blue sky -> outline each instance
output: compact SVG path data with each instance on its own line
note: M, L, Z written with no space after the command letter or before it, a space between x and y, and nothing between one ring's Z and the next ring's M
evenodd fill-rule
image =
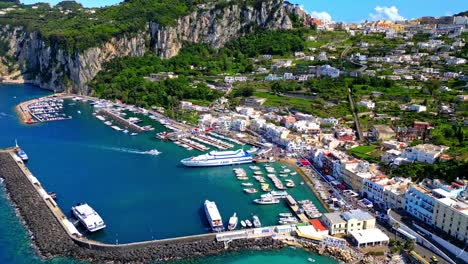
M307 11L312 13L317 16L326 18L330 18L335 21L356 22L363 21L367 19L371 20L380 19L410 19L425 16L440 16L449 15L468 10L468 0L373 0L289 0L293 3L300 4L304 6ZM88 7L111 5L120 2L119 0L80 0L79 2ZM61 1L57 0L22 0L23 3L29 4L37 2L47 2L55 4Z

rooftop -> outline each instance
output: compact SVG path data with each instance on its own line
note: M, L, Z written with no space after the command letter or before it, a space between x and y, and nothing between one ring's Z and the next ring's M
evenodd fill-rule
M325 231L329 230L319 221L321 220L316 219L312 219L311 221L310 219L310 223L317 231L321 232L319 231Z
M326 213L322 215L327 218L332 224L342 223L346 223L345 219L343 219L340 213Z
M370 243L375 242L389 241L389 237L379 229L375 228L376 229L368 229L352 231L350 233L356 241L360 244Z
M443 198L436 200L439 201L441 203L446 205L447 206L451 207L460 212L466 216L468 216L468 204L465 202L460 200L456 200L451 198Z
M362 221L365 220L370 220L375 218L367 212L357 209L356 210L352 210L342 213L342 217L347 220L353 219L357 219Z

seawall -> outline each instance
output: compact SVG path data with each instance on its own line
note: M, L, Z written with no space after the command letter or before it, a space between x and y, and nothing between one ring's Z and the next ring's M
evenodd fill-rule
M59 208L52 209L53 203L43 198L38 191L40 184L31 182L29 172L25 166L15 160L12 155L12 149L7 150L0 150L0 177L4 179L4 185L11 201L17 209L19 215L23 220L31 235L31 241L42 258L51 258L57 256L66 257L89 262L140 263L156 262L188 258L218 254L222 252L249 249L278 249L284 246L282 242L269 238L237 240L230 242L227 248L224 243L216 242L214 234L207 234L203 235L116 245L106 244L71 235L60 220L64 217Z

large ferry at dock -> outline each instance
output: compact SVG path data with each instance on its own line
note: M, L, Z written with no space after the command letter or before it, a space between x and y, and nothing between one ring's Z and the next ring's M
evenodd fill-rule
M73 214L82 224L89 232L94 232L105 228L106 226L103 220L95 210L88 205L89 204L83 203L85 204L79 204L76 206L72 207L72 212Z
M181 160L181 163L186 166L193 167L221 166L238 164L249 163L253 162L252 156L247 152L241 149L236 151L212 151L206 154Z
M215 203L211 201L207 200L206 200L204 204L204 207L205 211L208 221L209 222L213 232L215 232L215 233L224 231L224 228L221 216L219 212Z

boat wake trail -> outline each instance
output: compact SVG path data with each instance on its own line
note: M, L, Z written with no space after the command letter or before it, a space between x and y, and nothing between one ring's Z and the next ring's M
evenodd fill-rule
M135 149L127 148L109 147L102 147L107 150L122 152L125 153L137 154L144 155L153 155L155 156L160 154L162 153L155 149L154 149L146 151L143 151Z

